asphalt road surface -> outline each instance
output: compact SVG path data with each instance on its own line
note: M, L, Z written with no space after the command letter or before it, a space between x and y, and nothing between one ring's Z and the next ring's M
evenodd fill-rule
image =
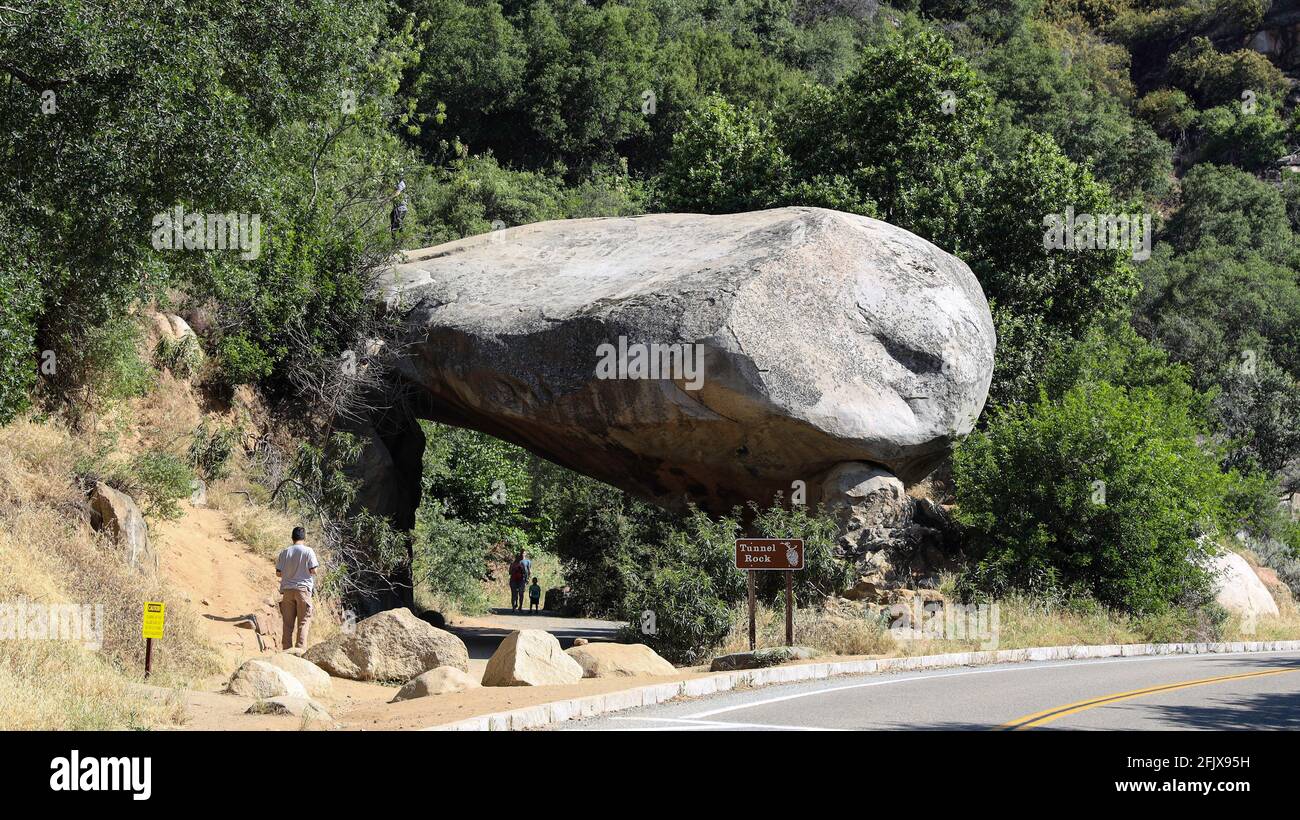
M713 730L1167 730L1300 729L1300 651L1285 652L1174 656L1012 664L881 675L839 677L813 682L759 688L676 702L556 725L559 730L631 730L654 731Z

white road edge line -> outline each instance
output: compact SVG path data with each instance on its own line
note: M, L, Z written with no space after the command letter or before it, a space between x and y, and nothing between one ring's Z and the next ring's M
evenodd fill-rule
M987 669L980 669L892 678L820 689L764 699L758 701L714 709L686 715L684 719L697 720L740 710L756 708L776 703L848 690L902 683L918 680L928 680L969 675L1031 671L1072 666L1163 660L1186 660L1190 658L1227 657L1250 655L1254 656L1280 654L1296 654L1299 650L1281 650L1273 652L1241 652L1198 655L1175 655L1141 656L1107 659L1066 661L1055 663L1010 666Z
M642 727L628 730L632 731L665 731L686 730L692 728L757 728L777 730L802 731L845 731L840 729L831 729L819 727L756 723L746 723L730 721L714 721L685 718L670 718L615 716L610 720L627 721L664 722L675 724L667 727Z

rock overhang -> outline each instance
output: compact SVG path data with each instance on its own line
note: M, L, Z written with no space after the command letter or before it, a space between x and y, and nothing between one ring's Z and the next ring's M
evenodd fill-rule
M383 298L403 314L409 337L397 370L425 394L424 415L517 442L539 455L663 504L690 500L713 510L752 500L763 504L798 480L814 486L820 475L842 461L864 461L881 465L911 483L924 475L945 455L953 440L971 430L988 395L995 339L987 302L968 266L920 237L878 220L816 208L785 208L719 216L672 214L535 223L411 252L387 276ZM635 352L637 345L676 346L699 355L703 378L598 378L598 349Z

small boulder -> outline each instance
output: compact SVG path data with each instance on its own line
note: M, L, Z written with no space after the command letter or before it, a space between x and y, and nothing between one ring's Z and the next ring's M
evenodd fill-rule
M304 657L334 676L364 681L377 680L406 681L428 670L441 666L452 666L468 672L468 654L466 646L457 636L426 623L406 608L397 608L382 612L358 622L352 632L340 632L326 641L310 647Z
M283 652L267 657L264 661L293 675L303 686L310 696L319 696L329 694L332 688L330 676L322 669L299 655Z
M589 643L589 639L579 637L574 639L572 643L572 647L578 647L586 645Z
M197 336L188 323L182 317L172 314L167 314L166 319L170 326L173 338L180 339L187 337L194 337L197 341Z
M779 647L759 649L751 652L742 652L720 656L714 659L710 667L711 672L740 670L769 667L796 660L804 660L812 658L819 654L814 650L806 647L794 646L792 647Z
M149 566L157 570L157 555L151 550L146 523L138 507L130 496L102 482L97 482L90 494L91 524L94 529L108 533L125 551L127 562L134 567Z
M429 670L413 678L402 687L390 702L396 702L435 695L449 694L479 687L482 685L465 672L454 667L445 666Z
M565 652L583 668L583 676L587 678L612 677L627 677L644 675L657 676L671 675L675 673L673 665L644 644L590 643L585 645L575 646Z
M573 683L581 679L584 674L582 666L562 650L557 639L548 632L541 630L524 630L511 633L501 644L488 662L482 681L484 686L530 686Z
M285 670L262 660L253 659L246 662L235 671L227 685L227 691L234 694L263 700L281 696L308 698L308 693L302 682Z

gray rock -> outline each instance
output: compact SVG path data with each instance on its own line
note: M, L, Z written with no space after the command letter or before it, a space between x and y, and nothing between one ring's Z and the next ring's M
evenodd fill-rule
M556 638L548 632L541 630L523 630L513 632L503 640L489 660L482 678L482 686L532 686L574 683L583 678L584 671L581 665L562 650Z
M308 693L302 682L289 672L284 669L261 660L254 659L246 662L233 673L227 684L227 691L233 694L260 699L265 699L281 696L306 698Z
M358 622L352 632L339 632L326 641L310 647L303 657L332 675L357 680L381 680L406 681L430 669L440 666L452 666L468 672L468 653L465 645L457 636L428 624L403 607L382 612Z
M816 657L819 653L813 649L799 646L765 648L719 656L712 661L709 671L716 672L770 667L797 660L804 660Z
M842 549L846 552L864 552L884 545L893 540L895 531L904 528L910 521L911 499L907 496L903 483L895 476L879 467L861 462L845 462L832 468L820 481L822 490L821 501L827 511L834 515L840 525Z
M331 692L332 684L329 675L319 667L297 654L291 654L287 652L281 652L266 658L265 662L281 669L293 675L304 687L308 695L313 696L327 695Z
M675 674L673 665L644 644L592 643L580 645L575 645L564 652L582 667L584 678L649 676L663 676Z
M482 685L467 673L454 667L439 667L420 674L403 685L390 702L396 702L423 697L455 693Z
M1233 552L1225 552L1211 559L1209 568L1215 577L1216 589L1216 601L1227 610L1251 619L1264 615L1279 615L1279 609L1273 597L1252 567L1241 555Z
M107 533L124 549L127 562L134 567L149 567L155 570L159 567L157 555L151 548L146 524L143 516L132 498L102 482L98 482L90 494L89 501L91 511L90 522L94 529Z
M524 446L548 459L661 503L675 505L688 499L715 511L750 499L765 503L800 479L815 499L817 477L843 461L879 464L910 484L930 471L957 437L971 430L983 406L991 378L995 338L989 308L978 283L966 264L905 230L868 218L815 208L786 208L718 216L673 214L536 223L409 253L387 276L381 296L403 314L412 338L395 365L422 393L416 411L428 418L477 429ZM684 346L678 353L701 351L700 370L680 369L665 378L598 378L597 369L621 343Z

